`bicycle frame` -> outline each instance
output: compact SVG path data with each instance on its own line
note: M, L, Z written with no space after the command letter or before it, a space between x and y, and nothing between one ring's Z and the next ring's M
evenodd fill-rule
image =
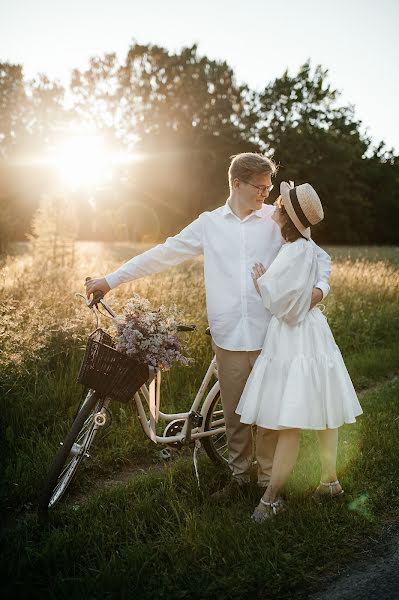
M214 355L209 366L192 404L188 412L174 413L166 413L159 411L156 419L154 414L148 420L144 407L144 402L151 411L150 390L151 383L145 384L135 393L133 398L137 407L139 419L144 432L154 443L171 444L175 443L188 444L192 441L209 436L217 435L225 432L224 418L215 421L211 424L216 428L208 431L204 431L205 419L211 403L220 389L217 368L216 359ZM156 425L159 419L169 424L175 421L184 421L181 431L175 435L165 435L168 425L164 429L163 435L156 435ZM107 303L102 298L99 302L113 319L117 316ZM199 413L198 411L207 389L213 377L217 379L207 394ZM90 308L88 299L81 294L77 294L83 298L94 314L98 325L98 315L94 311L94 306ZM157 376L154 368L152 379ZM158 376L160 386L160 372ZM97 311L101 313L96 305Z
M190 409L188 412L176 413L164 413L159 410L159 419L168 422L179 421L183 420L184 424L180 433L174 436L168 436L164 435L160 436L156 434L155 420L147 419L143 404L142 398L150 407L150 393L147 385L143 385L137 393L133 396L137 407L140 421L145 433L150 439L156 443L163 443L167 444L176 443L188 444L193 440L200 438L225 432L225 427L222 426L211 431L204 431L205 417L212 401L220 389L218 380L216 381L207 395L202 405L200 412L197 412L203 398L206 390L213 376L218 377L217 372L216 359L214 355ZM202 421L200 425L192 426L200 416ZM214 425L219 423L213 422Z

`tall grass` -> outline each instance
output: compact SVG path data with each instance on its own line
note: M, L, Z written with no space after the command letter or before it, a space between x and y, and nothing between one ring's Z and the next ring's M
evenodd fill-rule
M33 502L59 442L64 436L79 403L81 394L76 378L87 334L95 325L84 303L73 294L82 290L85 277L109 272L131 255L142 251L143 247L109 246L101 244L81 244L78 261L74 269L56 268L44 270L28 253L17 253L4 259L0 272L0 356L2 451L2 500L8 508L19 507ZM334 261L330 294L326 300L326 315L358 389L375 383L397 369L399 317L397 301L399 294L399 274L394 261L368 260L359 257L354 261L346 259ZM186 322L198 324L197 332L184 334L188 353L196 360L192 366L175 368L163 378L163 409L175 411L188 409L211 357L209 338L203 334L207 324L201 259L196 259L166 272L120 287L108 295L109 301L118 313L134 291L148 298L155 304L175 302L184 312ZM104 433L100 460L94 453L90 473L98 474L135 460L148 463L157 457L155 451L138 426L131 406L115 404L112 409L113 426Z
M346 493L344 501L316 503L308 494L317 483L318 465L315 436L310 432L303 436L300 457L288 487L288 509L274 520L259 526L248 519L259 494L255 492L226 506L214 505L209 494L220 484L221 474L206 460L201 461L202 491L198 491L188 462L179 462L165 467L162 473L138 476L127 484L100 491L82 503L62 507L53 513L49 525L43 526L32 516L4 534L0 563L3 574L0 585L6 597L53 598L132 598L149 599L190 598L194 599L221 598L304 598L304 589L319 583L329 574L337 573L356 551L364 549L366 541L374 538L386 522L399 517L398 448L397 423L399 386L397 381L362 397L364 414L355 425L341 428L338 466Z

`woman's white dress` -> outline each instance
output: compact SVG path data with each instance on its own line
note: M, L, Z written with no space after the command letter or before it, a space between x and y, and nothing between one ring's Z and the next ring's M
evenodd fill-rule
M265 274L257 280L264 304L273 316L269 325L263 347L248 379L236 411L241 417L241 422L271 429L294 428L319 430L338 427L345 423L354 423L362 411L341 354L326 319L317 306L309 311L312 290L316 282L317 261L313 244L302 238L291 243L284 244L278 255Z

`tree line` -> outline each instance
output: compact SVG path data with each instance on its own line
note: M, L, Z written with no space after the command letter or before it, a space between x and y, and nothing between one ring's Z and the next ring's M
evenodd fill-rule
M113 182L90 192L82 190L71 193L69 201L74 203L79 223L78 238L109 240L159 240L175 233L202 212L220 206L228 196L227 171L231 155L246 151L263 152L273 157L280 166L269 202L275 201L280 180L310 181L319 192L325 208L326 219L315 233L315 240L324 243L397 244L398 240L399 194L399 157L382 142L375 146L364 132L352 106L341 103L339 92L330 85L327 69L305 62L293 76L286 72L269 83L259 92L237 83L233 70L225 61L213 60L199 54L196 44L173 53L159 46L133 44L122 62L113 54L90 58L87 70L73 70L68 88L42 74L30 81L25 80L22 65L0 63L0 252L9 240L25 238L30 232L33 218L42 197L60 193L56 187L54 169L39 160L72 123L93 124L114 149L134 151L142 158L139 162L119 166Z

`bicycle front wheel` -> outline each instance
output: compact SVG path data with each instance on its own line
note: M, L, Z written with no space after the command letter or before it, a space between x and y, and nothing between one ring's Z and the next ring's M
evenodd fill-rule
M60 447L56 455L51 469L48 476L40 499L38 508L40 513L46 513L48 509L56 505L65 493L72 480L76 474L78 468L84 457L88 457L88 451L92 443L98 428L95 422L96 415L102 412L102 409L106 408L104 402L94 390L89 390L77 414L69 432Z
M226 431L215 435L205 437L201 440L204 448L208 456L213 462L221 464L228 464L228 449ZM224 415L220 392L217 393L211 403L205 418L204 430L207 431L225 426Z

